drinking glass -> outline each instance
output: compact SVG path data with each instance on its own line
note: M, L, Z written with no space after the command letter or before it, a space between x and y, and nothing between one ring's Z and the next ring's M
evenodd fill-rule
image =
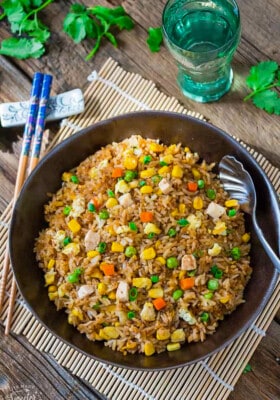
M239 42L241 30L239 9L235 0L169 0L165 6L162 18L162 27L165 44L176 61L178 66L178 73L177 82L184 95L196 101L203 102L216 101L230 89L233 78L231 63L234 54Z

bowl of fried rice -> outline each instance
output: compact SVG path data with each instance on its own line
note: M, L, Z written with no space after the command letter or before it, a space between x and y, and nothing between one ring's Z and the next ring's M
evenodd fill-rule
M276 195L267 177L247 150L231 136L206 122L176 113L151 111L126 114L97 123L75 134L58 145L47 154L28 178L14 207L9 239L11 262L20 292L36 317L53 333L71 346L96 359L109 364L136 369L164 369L182 366L199 361L222 349L247 329L264 307L276 282L277 274L256 236L248 215L243 212L238 201L225 192L219 178L217 165L224 155L232 155L242 162L253 178L258 198L258 220L265 236L276 250L279 239L279 216Z

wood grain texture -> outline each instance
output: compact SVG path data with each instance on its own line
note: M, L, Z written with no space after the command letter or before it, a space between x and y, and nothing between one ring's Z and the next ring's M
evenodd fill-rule
M122 5L135 21L135 27L131 32L124 31L117 33L119 47L115 48L108 42L104 41L98 54L87 63L84 59L93 46L91 40L76 45L62 31L62 23L70 5L76 2L58 0L41 13L41 17L44 23L50 27L52 35L48 43L46 54L39 60L17 60L0 56L0 102L20 101L28 99L34 72L39 71L53 75L53 95L78 87L85 90L87 83L87 76L94 70L99 70L109 56L113 58L126 70L136 73L155 82L158 88L167 94L176 97L187 108L203 114L213 124L238 137L263 154L275 165L280 166L279 150L280 140L280 116L270 115L254 107L250 102L244 103L243 99L248 92L245 83L250 67L260 61L272 59L280 63L279 39L280 35L280 0L253 0L238 0L242 21L242 38L233 61L234 82L230 92L217 102L205 104L197 103L184 97L176 85L177 68L167 49L163 47L159 53L151 54L146 44L147 30L150 26L159 26L165 1L133 0L102 0L97 3L107 6ZM6 338L0 329L0 399L7 398L7 390L14 388L22 389L22 384L35 391L44 399L95 399L95 395L86 384L70 374L46 355L41 354L30 346L24 338L11 336ZM229 400L279 400L280 396L279 382L280 374L280 366L275 359L280 356L279 340L280 334L280 312L278 312L265 337L260 344L250 362L253 371L241 376ZM23 128L8 129L0 128L0 214L12 198L18 163ZM2 20L0 26L0 38L9 37L8 25ZM52 136L57 130L57 123L48 124ZM86 5L93 5L92 0L79 1Z

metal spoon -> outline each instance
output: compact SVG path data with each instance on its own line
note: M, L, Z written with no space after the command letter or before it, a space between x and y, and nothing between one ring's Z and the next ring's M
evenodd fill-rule
M263 233L258 224L256 218L256 203L257 205L256 193L253 181L250 175L244 168L242 164L232 156L224 156L219 164L219 176L223 184L224 188L230 195L234 199L238 200L241 208L244 212L248 213L252 216L252 220L255 231L268 256L279 273L280 273L280 260L264 237Z

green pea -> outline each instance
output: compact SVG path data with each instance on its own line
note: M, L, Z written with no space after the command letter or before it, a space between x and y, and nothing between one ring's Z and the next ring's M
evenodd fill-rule
M201 179L197 181L198 188L201 189L205 187L205 183L204 180Z
M230 253L231 257L235 260L239 260L241 256L241 252L239 248L240 247L236 247L232 248L232 249Z
M217 279L210 279L207 284L207 288L210 290L214 291L218 289L219 285L219 283Z
M205 293L204 296L205 299L211 299L213 297L213 293L211 292L207 292L209 293Z
M102 254L103 253L107 250L106 249L107 246L105 242L100 242L97 248L97 251Z
M151 232L147 235L149 239L152 239L155 235L155 233L153 232Z
M72 273L68 275L67 279L69 283L77 283L79 280L79 278L83 270L81 269L83 268L79 268L75 269Z
M109 190L108 188L107 193L110 198L115 198L115 193L110 189Z
M214 200L216 197L216 191L213 189L207 189L206 191L206 195L210 200Z
M137 177L137 172L135 171L131 171L129 170L125 172L124 179L126 182L130 182Z
M65 237L63 241L63 245L65 246L72 242L72 239L71 238L67 236L68 237Z
M89 202L91 203L88 203L88 211L92 212L96 212L96 208L93 203Z
M151 279L152 283L156 283L159 282L159 276L157 275L152 275L150 279Z
M79 182L79 180L77 176L76 175L72 175L70 179L71 181L72 182L76 184L80 183Z
M207 322L209 318L209 313L205 312L203 312L200 316L201 321L203 322Z
M109 212L106 210L101 210L99 213L99 217L100 219L105 220L109 218Z
M175 229L174 228L170 228L168 231L168 236L171 237L175 237L177 233Z
M162 177L163 176L157 175L156 175L151 178L151 179L154 184L157 184L161 181Z
M234 209L232 209L228 211L228 216L230 217L234 217L236 215L237 211Z
M139 182L139 186L142 187L146 185L146 181L142 180L140 181Z
M175 290L172 295L173 298L176 302L181 296L182 298L183 293L184 292L180 289L176 290Z
M216 279L220 279L222 277L223 273L223 272L219 267L218 269L217 265L213 265L210 270L212 274L213 274Z
M137 225L133 222L129 222L129 226L130 230L134 231L135 232L139 231L138 230Z
M169 257L166 262L166 264L169 269L173 269L177 267L179 263L178 262L177 258L175 257Z
M130 258L134 256L135 254L136 256L137 251L135 247L131 246L127 246L129 247L126 247L125 252L125 256Z
M180 219L177 221L178 225L182 226L180 227L184 227L188 225L189 225L189 221L187 219L183 218L181 219Z
M70 206L65 206L63 210L63 214L66 216L68 216L70 214L71 208Z
M152 158L150 155L146 155L145 157L144 155L143 162L145 165L151 162Z
M129 311L127 314L128 319L133 319L135 316L135 312L133 311Z
M164 161L160 161L159 164L161 166L166 166L169 164Z
M129 291L129 300L131 301L135 301L137 299L138 295L138 291L136 287L132 287Z

